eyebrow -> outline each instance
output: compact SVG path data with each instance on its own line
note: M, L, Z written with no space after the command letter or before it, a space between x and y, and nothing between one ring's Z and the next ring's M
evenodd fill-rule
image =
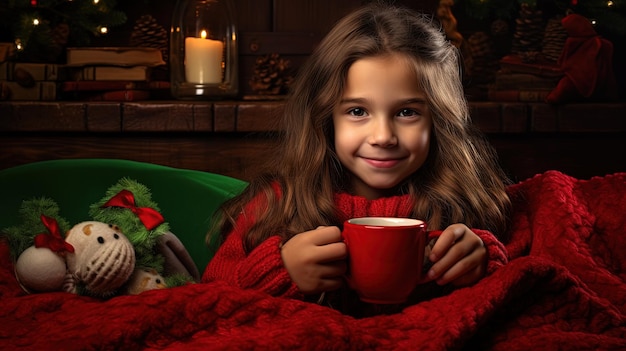
M411 99L404 100L400 100L396 103L401 104L426 104L426 99L424 98L409 98ZM367 100L362 98L350 98L346 99L341 99L338 104L355 103L363 103L367 102Z

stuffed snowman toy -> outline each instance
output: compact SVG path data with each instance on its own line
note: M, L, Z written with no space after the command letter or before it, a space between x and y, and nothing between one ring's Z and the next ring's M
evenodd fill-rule
M74 226L68 233L65 241L74 247L74 252L66 254L67 268L67 275L63 287L64 291L78 293L81 286L89 293L98 296L104 296L111 295L126 282L133 272L135 267L135 252L132 244L116 225L111 225L96 221L85 221Z
M48 292L61 290L74 293L86 293L91 295L104 297L112 295L128 280L135 268L135 252L131 243L117 226L95 221L87 221L79 223L69 230L64 241L55 220L42 215L41 219L50 232L39 234L35 239L35 245L25 250L19 257L15 265L15 273L22 287L29 292Z

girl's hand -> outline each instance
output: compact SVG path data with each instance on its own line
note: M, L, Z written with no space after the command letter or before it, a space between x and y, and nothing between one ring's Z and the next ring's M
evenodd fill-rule
M343 278L347 268L346 258L348 249L341 239L341 233L338 227L325 227L321 226L317 229L297 234L282 245L281 253L284 264L291 278L303 294L314 294L337 289L343 284Z
M429 257L430 261L434 263L428 273L428 279L432 280L436 280L438 285L444 285L450 283L456 286L467 286L476 282L485 275L486 271L487 257L487 251L481 239L464 224L453 224L446 228L440 235L432 249Z

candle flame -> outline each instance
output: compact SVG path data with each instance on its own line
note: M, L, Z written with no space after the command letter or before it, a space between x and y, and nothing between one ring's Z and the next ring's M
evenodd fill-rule
M206 39L207 35L207 31L206 30L202 30L200 34L200 35L202 39Z

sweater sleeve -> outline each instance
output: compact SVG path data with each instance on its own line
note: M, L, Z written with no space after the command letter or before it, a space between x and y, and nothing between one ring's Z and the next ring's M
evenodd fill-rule
M487 263L487 275L491 275L493 273L499 268L503 266L508 263L508 254L504 244L499 241L492 233L486 230L478 229L471 229L483 242L487 251L488 262Z
M280 248L282 239L278 236L272 236L248 253L244 251L243 239L247 231L254 222L254 219L242 213L237 220L236 224L205 269L202 279L203 283L217 280L221 280L243 289L251 289L265 292L273 296L303 299L303 295L291 279L283 263ZM251 203L258 203L258 198Z

